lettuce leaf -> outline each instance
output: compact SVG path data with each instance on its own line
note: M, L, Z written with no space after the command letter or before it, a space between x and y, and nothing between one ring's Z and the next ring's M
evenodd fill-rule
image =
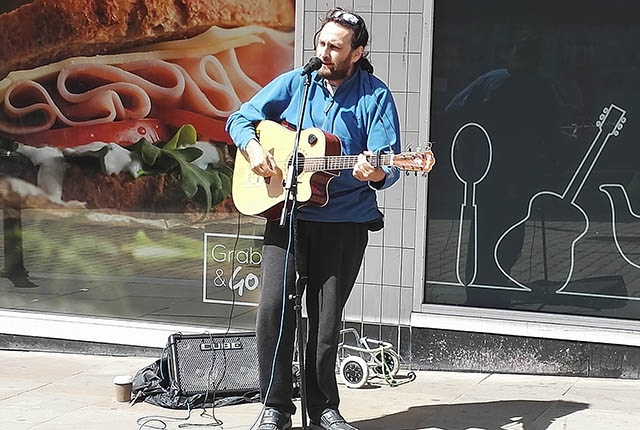
M227 166L204 170L191 163L202 155L203 151L195 146L197 135L195 128L190 125L183 125L167 143L154 145L143 139L130 147L131 151L138 153L143 161L143 166L148 166L160 171L168 171L178 168L179 172L181 189L188 198L195 199L200 190L204 203L207 212L231 194L231 185L232 169Z
M203 150L195 146L197 139L196 129L188 124L180 127L170 140L153 144L143 138L136 143L127 147L101 142L61 150L62 156L68 161L72 159L82 159L86 162L96 163L100 166L102 173L107 175L115 172L126 171L135 179L141 176L178 171L181 189L187 198L199 201L204 205L207 213L231 194L231 181L233 170L225 164L214 167L210 164L205 170L191 162L203 156ZM23 145L15 141L2 139L0 143L0 156L12 158L32 166L31 160L16 150Z

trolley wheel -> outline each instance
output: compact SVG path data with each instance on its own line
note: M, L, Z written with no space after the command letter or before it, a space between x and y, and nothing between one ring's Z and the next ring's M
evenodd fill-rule
M369 376L369 372L367 364L360 356L348 356L340 363L340 374L345 385L350 388L361 388L366 384Z
M398 356L393 352L386 350L372 354L376 364L372 369L376 376L383 377L395 377L399 370L400 366L400 362Z

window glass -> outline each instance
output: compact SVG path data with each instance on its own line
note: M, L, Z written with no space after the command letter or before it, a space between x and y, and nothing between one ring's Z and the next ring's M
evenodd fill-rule
M605 4L589 0L553 2L443 0L435 2L431 123L431 138L438 161L429 178L428 224L425 303L434 303L640 319L640 148L638 144L640 120L640 26L628 13L634 2L614 0Z

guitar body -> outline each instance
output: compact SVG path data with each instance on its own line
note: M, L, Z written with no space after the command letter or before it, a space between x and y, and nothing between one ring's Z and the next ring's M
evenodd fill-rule
M537 217L536 213L540 213L540 208L554 208L555 212L560 214L561 218L571 220L573 225L581 225L583 230L564 232L550 229L544 232L547 243L561 244L570 243L565 256L554 256L554 261L561 263L554 265L553 281L562 283L560 289L564 288L570 281L573 273L575 260L575 247L577 242L587 233L589 226L588 216L580 206L573 202L569 201L561 195L550 191L540 191L531 198L525 218L513 225L498 238L494 250L494 259L501 272L509 279L524 290L529 291L528 282L542 280L543 272L533 277L528 273L525 280L511 274L511 268L503 267L500 261L500 255L523 252L523 257L528 261L532 258L525 253L533 251L529 249L509 249L510 237L520 234L516 230L524 228L525 224Z
M235 206L242 214L260 216L270 219L279 219L286 198L285 181L289 164L293 156L292 150L295 142L296 132L275 122L266 120L260 122L256 128L258 138L264 150L272 153L279 169L279 174L269 178L264 178L252 172L248 160L241 151L237 151L234 169L232 191ZM300 206L310 204L322 206L328 202L328 185L330 180L337 175L337 171L308 171L298 168L297 201ZM341 154L341 144L339 138L316 128L301 130L298 155L299 159ZM287 205L292 205L291 194Z
M565 256L553 256L554 268L553 281L563 283L556 293L561 293L571 280L574 268L576 243L586 234L589 228L589 218L585 211L576 203L576 199L610 138L618 135L626 120L626 111L615 105L611 105L603 109L596 122L598 131L577 169L563 193L559 194L549 191L542 191L535 194L530 201L526 217L503 233L497 241L494 250L494 260L502 273L521 288L528 291L532 290L525 283L543 279L547 281L547 260L545 243L562 244L568 244ZM527 280L519 279L511 274L511 267L505 267L500 261L500 256L519 254L523 249L516 249L508 245L518 243L517 236L522 234L526 222L531 219L536 210L544 215L546 208L551 208L555 219L570 220L572 225L579 226L575 231L564 232L543 228L543 243L542 250L544 270L542 276L527 276ZM533 253L527 259L532 262ZM578 231L581 226L582 230Z

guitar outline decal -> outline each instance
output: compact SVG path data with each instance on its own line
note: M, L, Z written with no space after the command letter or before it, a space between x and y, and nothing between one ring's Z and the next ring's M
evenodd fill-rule
M588 215L575 201L611 136L618 136L626 121L626 111L613 103L606 107L599 116L596 125L599 129L591 144L562 194L551 191L540 191L533 195L529 201L527 213L525 217L507 229L498 239L494 248L494 259L500 271L511 281L526 291L532 291L529 287L517 279L505 270L500 263L498 256L498 250L504 238L517 228L527 222L531 217L535 201L549 197L553 200L566 203L579 213L584 223L584 229L572 240L570 248L570 262L567 273L561 286L556 290L556 294L581 294L563 291L571 280L575 264L575 244L588 232L590 224ZM606 132L604 127L609 116L615 114L620 114L610 131Z

